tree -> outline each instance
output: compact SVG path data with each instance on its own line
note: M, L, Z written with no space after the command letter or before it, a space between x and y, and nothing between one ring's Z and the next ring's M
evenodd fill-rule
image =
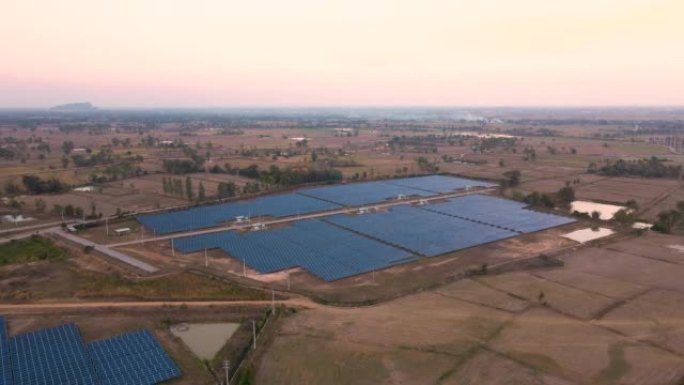
M596 220L597 221L601 219L600 216L600 212L596 211L592 211L590 216L592 220Z
M203 184L204 183L200 181L198 188L198 200L200 201L204 201L206 198L205 193L205 189Z
M629 199L625 204L626 207L633 210L638 210L639 207L637 202L633 199Z
M42 213L45 211L47 205L46 204L45 200L44 200L41 198L36 198L35 201L35 207L37 212Z
M613 220L618 223L624 226L628 226L633 224L636 220L635 216L627 211L623 209L621 209L616 212L613 217Z
M64 155L61 159L62 166L63 168L67 168L69 164L70 160L65 156Z
M217 190L217 194L219 199L227 197L232 197L236 195L236 191L237 191L236 185L232 182L220 182L218 185Z
M517 170L512 170L504 172L503 175L507 178L504 182L505 186L508 187L514 187L518 185L519 185L521 177L521 173L520 171L516 169Z
M11 181L7 181L5 187L5 192L7 195L12 196L21 194L21 190L19 186L15 183Z
M75 147L73 141L64 141L62 145L62 150L65 155L69 155L71 152Z
M192 182L191 178L188 176L185 181L185 193L187 198L189 199L193 199L194 195L193 189Z
M311 156L311 162L315 163L317 161L318 157L317 153L315 152L317 151L312 151Z
M174 194L182 197L183 195L183 183L181 179L174 179L173 184L173 190Z
M575 193L573 188L569 186L565 186L558 191L558 197L562 204L568 204L575 200Z
M524 198L525 202L532 206L539 207L549 208L553 208L554 204L552 200L549 195L544 193L540 194L539 192L533 192L529 194Z
M684 213L684 201L678 201L676 205L678 211Z
M681 212L677 210L670 210L668 211L663 211L658 214L658 219L654 225L652 229L666 233L670 233L681 223L683 216Z

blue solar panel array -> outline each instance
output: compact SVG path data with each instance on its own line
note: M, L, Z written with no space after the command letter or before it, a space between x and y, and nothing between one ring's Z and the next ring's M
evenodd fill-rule
M403 195L408 197L413 196L430 196L436 193L379 181L377 182L356 183L352 184L311 188L302 190L298 193L308 196L335 203L346 206L357 206L370 204L380 202Z
M5 321L4 317L0 316L0 385L13 385L11 362L10 364L10 355L9 348L6 331Z
M332 203L297 194L284 194L258 198L250 201L237 202L198 207L179 211L165 213L142 215L138 216L138 221L148 228L153 230L157 234L166 234L176 232L194 230L213 227L229 221L233 221L238 216L251 217L264 216L283 217L325 211L340 208L340 206Z
M151 385L180 376L180 371L155 338L149 331L140 331L92 343L86 348L76 325L69 324L22 334L9 338L6 332L4 318L0 315L0 385Z
M72 323L60 326L15 336L10 339L11 362L14 381L14 385L59 385L63 384L76 385L93 385L97 384L92 365L85 351L78 328Z
M389 211L363 215L332 215L320 220L307 220L295 222L291 227L240 234L230 231L213 233L183 238L174 241L174 247L183 252L192 252L206 249L219 248L261 273L270 273L299 266L327 281L334 280L413 260L413 253L430 257L511 237L519 234L537 231L574 222L572 218L528 210L523 203L477 194L452 199L446 202L421 206L401 205L392 207ZM430 188L438 189L443 180L429 177L426 182Z
M338 215L325 218L329 222L396 246L406 249L425 256L434 256L518 235L512 231L428 211L409 205L393 206L390 211L375 214L355 216L345 215Z
M262 197L249 201L219 204L166 213L140 215L137 220L158 235L213 227L232 220L238 216L246 216L250 217L263 216L284 217L336 209L342 206L360 206L380 202L403 195L409 197L426 197L450 192L467 187L491 187L492 183L454 177L436 175L432 176L399 179L310 188L304 189L294 193Z
M407 252L353 233L327 223L316 220L305 220L294 223L291 227L264 231L252 232L242 235L229 231L182 238L174 241L174 246L184 253L214 248L220 248L238 260L243 260L247 265L261 273L268 273L299 266L326 281L331 281L363 273L414 260L415 256Z
M180 376L180 371L153 335L147 329L130 333L103 340L94 342L88 345L88 351L92 357L95 369L102 385L134 385L155 384Z
M491 187L496 186L496 184L480 181L461 178L438 175L432 175L421 177L407 178L387 181L387 183L440 194L444 194L470 187Z
M574 222L573 218L543 213L525 209L526 205L522 203L504 199L481 195L472 195L456 198L444 203L421 206L427 210L461 218L478 221L512 230L521 233L529 233Z

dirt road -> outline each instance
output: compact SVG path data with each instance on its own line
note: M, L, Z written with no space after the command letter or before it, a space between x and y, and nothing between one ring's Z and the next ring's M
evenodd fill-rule
M10 304L0 304L0 314L23 313L38 313L65 310L96 309L130 309L172 307L209 307L232 306L260 306L283 305L291 307L306 308L317 308L325 306L316 303L305 297L297 297L284 300L267 301L134 301L112 302L74 302L52 303Z

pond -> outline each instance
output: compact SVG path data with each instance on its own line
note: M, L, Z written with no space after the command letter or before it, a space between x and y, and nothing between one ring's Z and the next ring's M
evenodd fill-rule
M212 360L238 328L240 324L236 323L215 323L189 324L183 323L174 325L171 328L172 334L180 338L184 343L195 355L201 359Z

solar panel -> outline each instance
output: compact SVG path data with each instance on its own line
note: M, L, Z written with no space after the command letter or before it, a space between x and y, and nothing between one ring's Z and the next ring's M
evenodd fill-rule
M10 355L5 323L4 317L0 316L0 385L13 385L12 370L10 360Z
M243 201L204 206L171 212L141 215L137 217L139 222L159 235L214 227L233 220L238 216L253 217L260 216L285 217L337 209L343 206L359 206L382 202L402 195L406 197L426 197L450 192L470 186L491 187L492 183L447 176L434 175L432 176L396 179L385 181L377 181L309 188L292 193L261 197L248 201Z
M181 376L180 371L173 361L166 353L158 341L149 330L141 330L94 342L88 345L88 351L92 357L94 367L102 385L151 385Z
M94 385L98 383L93 371L93 367L85 351L78 328L73 324L67 324L61 326L13 336L9 341L12 370L15 385Z
M479 221L491 225L510 229L520 233L529 233L574 222L575 219L567 217L538 212L527 209L524 203L488 196L476 194L452 199L447 202L422 206L423 209L469 220Z
M346 206L357 206L380 202L403 195L407 197L416 196L427 196L434 195L436 193L377 181L375 182L356 183L352 184L311 188L299 191L300 194Z
M435 193L444 194L463 189L467 187L489 187L496 186L496 184L475 180L448 176L440 175L431 175L429 176L406 178L387 181L386 183L427 191Z
M511 231L469 221L420 209L412 206L404 205L392 207L390 211L360 216L338 215L325 218L326 221L384 242L429 257L510 237L517 234Z
M283 217L307 214L340 208L339 205L299 194L291 193L257 198L253 200L212 205L165 213L141 215L136 218L139 222L159 235L177 232L194 230L213 227L235 220L237 216L252 217L262 216Z
M247 265L261 273L269 273L299 266L326 281L331 281L363 273L414 260L415 256L410 253L354 233L333 225L317 220L305 220L294 223L291 227L240 234L230 231L187 237L176 240L174 244L180 251L191 252L214 248L220 248L236 259L244 261Z

